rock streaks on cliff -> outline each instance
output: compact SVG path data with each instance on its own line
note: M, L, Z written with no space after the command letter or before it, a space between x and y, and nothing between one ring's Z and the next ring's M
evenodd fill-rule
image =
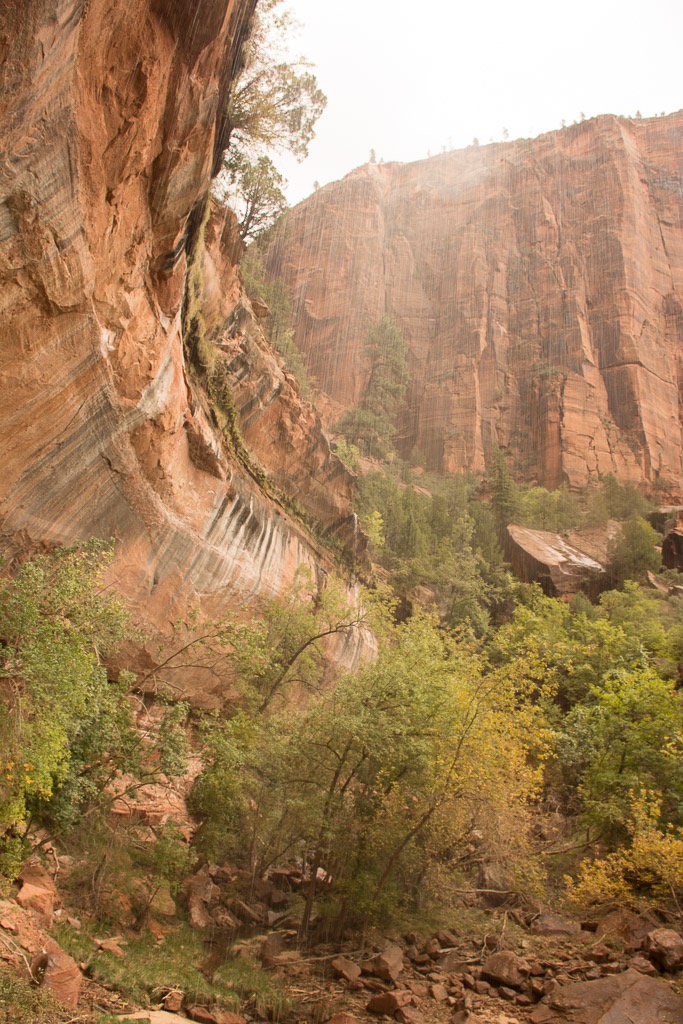
M120 542L113 575L149 623L163 627L199 598L216 611L252 598L288 591L299 565L309 565L318 580L330 564L283 507L270 500L229 450L184 361L181 320L190 246L217 158L225 145L225 97L255 0L39 0L9 0L0 11L0 287L3 329L0 338L2 470L0 477L0 533L4 549L113 536ZM295 496L331 530L350 517L351 478L331 452L316 416L278 364L252 320L241 333L243 370L238 389L244 434L257 459L286 492L290 475ZM221 314L225 319L242 302L234 261L234 240L226 230L208 249L221 292ZM321 474L319 482L306 485L306 472Z
M683 372L683 113L643 121L604 116L535 139L474 147L411 164L367 165L321 190L291 211L270 252L269 273L283 278L291 290L297 315L296 341L335 411L357 402L365 377L362 342L368 323L388 312L396 319L409 343L412 381L400 442L406 455L414 447L431 466L447 472L481 471L495 444L507 447L524 477L555 487L564 480L577 487L599 474L614 472L619 478L680 489L683 444L680 400Z

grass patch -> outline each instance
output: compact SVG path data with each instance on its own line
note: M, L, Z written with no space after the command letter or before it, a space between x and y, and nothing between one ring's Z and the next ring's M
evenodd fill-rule
M21 977L0 966L0 1024L19 1024L19 1022L31 1022L31 1024L60 1024L73 1016L73 1012L60 1008L49 993L38 988L27 979Z
M113 987L128 999L144 1005L162 989L178 988L184 992L189 1002L204 1005L217 1005L231 1009L239 1008L239 998L226 984L210 982L198 967L207 957L202 938L186 926L182 926L158 944L150 934L132 939L123 947L126 956L121 957L102 951L92 956L89 972L94 980Z
M257 961L247 956L226 960L211 974L199 968L211 960L201 935L184 924L158 944L150 934L131 939L123 945L124 957L98 950L95 941L84 931L76 932L65 924L56 928L54 934L60 945L78 961L89 963L88 973L95 981L112 987L132 1002L142 1005L157 1001L160 990L173 988L183 990L189 1003L218 1006L237 1011L242 1004L247 1004L261 1017L274 1021L282 1020L293 1010L293 1002L283 985L273 980ZM29 1016L9 1018L13 1021L34 1019ZM100 1024L110 1024L105 1014ZM0 1024L7 1024L1 1015Z
M259 1016L275 1021L283 1020L293 1010L293 1002L282 985L275 983L267 972L252 960L242 957L224 962L214 973L214 983L227 987L236 993L242 1001L249 1003Z

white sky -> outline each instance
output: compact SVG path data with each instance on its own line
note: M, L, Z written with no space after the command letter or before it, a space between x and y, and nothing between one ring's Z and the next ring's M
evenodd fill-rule
M481 143L502 139L504 126L512 138L531 137L560 127L560 123L604 113L651 116L683 107L683 0L423 0L289 0L288 5L303 27L292 47L315 63L317 77L329 100L307 160L300 166L287 157L275 158L291 184L287 196L293 204L311 193L316 179L323 186L368 160L371 147L385 160L414 161L448 148L463 148L476 136Z

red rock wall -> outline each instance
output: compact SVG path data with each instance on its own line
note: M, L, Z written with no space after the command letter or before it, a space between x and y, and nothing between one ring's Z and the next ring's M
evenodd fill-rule
M198 598L215 611L264 595L287 592L301 563L316 572L330 567L325 557L280 506L268 499L226 447L205 403L193 388L182 351L181 312L187 269L186 241L194 210L202 204L226 138L221 110L255 0L9 0L0 6L0 371L2 462L0 477L0 542L6 550L113 535L120 544L113 577L137 605L143 619L162 629ZM240 376L240 407L250 409L244 432L264 468L286 489L290 473L293 493L332 529L350 516L351 478L331 453L316 416L297 394L252 321ZM224 317L242 301L234 262L234 240L227 230L208 249ZM320 482L307 485L305 467L322 474Z
M533 139L471 148L412 164L367 165L316 193L292 211L270 254L270 273L283 276L292 291L297 312L297 339L313 375L329 398L328 418L357 401L366 375L362 347L367 323L388 311L398 321L409 343L413 381L399 439L406 455L414 447L431 466L447 472L482 471L495 443L509 448L523 477L554 487L564 480L577 487L602 472L680 492L682 452L681 407L683 320L683 113L663 118L633 121L606 116Z

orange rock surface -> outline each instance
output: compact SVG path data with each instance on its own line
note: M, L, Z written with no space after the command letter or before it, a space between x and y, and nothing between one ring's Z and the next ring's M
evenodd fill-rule
M197 600L214 613L256 598L289 591L298 566L330 567L324 556L281 504L271 500L230 451L186 364L180 323L189 259L209 184L226 143L225 97L256 0L39 0L0 5L0 291L2 298L0 361L2 468L0 475L0 545L8 552L97 536L118 539L118 556L111 575L149 625L163 630ZM247 309L240 332L220 332L217 343L232 347L242 433L257 463L329 529L351 543L356 529L349 502L353 479L331 452L319 420L270 351ZM226 322L243 301L235 267L235 231L211 224L204 269L208 310Z
M639 120L602 116L538 138L470 148L410 164L369 164L317 192L291 211L270 252L269 273L283 278L291 290L297 315L296 340L328 401L329 418L358 401L367 375L362 345L368 323L389 312L401 327L409 346L412 382L398 437L404 455L414 448L430 466L448 473L483 470L495 444L508 448L523 476L553 488L564 481L576 487L603 473L680 492L683 447L680 395L683 379L683 111L667 117Z

